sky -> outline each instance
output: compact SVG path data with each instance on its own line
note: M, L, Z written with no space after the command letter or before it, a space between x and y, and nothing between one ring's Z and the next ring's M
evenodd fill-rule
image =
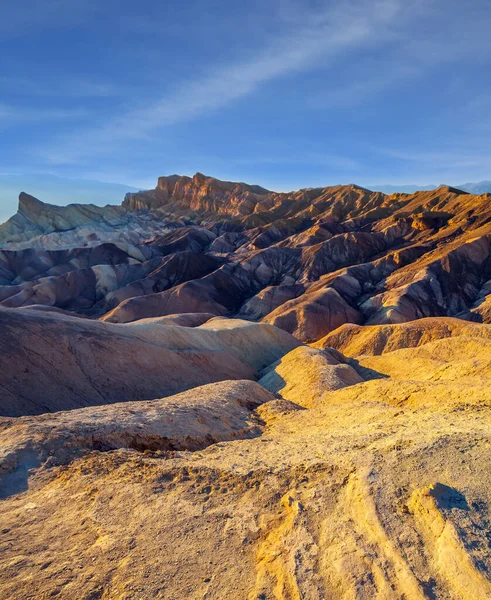
M158 175L204 173L223 179L244 181L280 191L342 183L373 184L454 184L491 178L491 3L487 0L145 0L25 0L17 2L0 1L0 178L29 183L35 178L51 176L119 183L140 188L154 188Z

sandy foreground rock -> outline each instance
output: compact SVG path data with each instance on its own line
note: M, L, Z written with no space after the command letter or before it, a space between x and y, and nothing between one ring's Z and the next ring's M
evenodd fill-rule
M16 472L29 456L38 462L22 474L25 491L7 492L0 504L0 598L138 599L147 598L184 599L418 599L479 600L491 597L490 505L491 501L491 335L488 326L470 323L459 329L454 320L428 319L412 324L356 328L356 336L338 331L331 339L342 351L302 346L285 353L262 372L277 397L254 382L223 382L204 386L162 400L119 404L2 421L3 477ZM195 445L185 445L188 428ZM317 402L308 397L308 388L314 389Z
M138 450L197 450L223 440L253 437L261 433L261 420L250 413L262 403L274 400L274 396L253 381L227 381L199 387L162 400L131 402L30 417L2 420L0 436L0 481L3 497L25 489L29 469L40 466L48 461L52 464L69 463L76 457L94 449L107 451L122 448L132 448Z

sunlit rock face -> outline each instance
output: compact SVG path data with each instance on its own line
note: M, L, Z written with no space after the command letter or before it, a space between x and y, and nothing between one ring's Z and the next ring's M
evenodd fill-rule
M122 206L130 210L153 209L174 204L193 210L220 213L236 216L249 214L254 212L255 205L271 193L259 186L253 186L242 183L224 182L197 172L192 178L183 176L174 175L167 177L160 177L156 189L150 191L127 194Z

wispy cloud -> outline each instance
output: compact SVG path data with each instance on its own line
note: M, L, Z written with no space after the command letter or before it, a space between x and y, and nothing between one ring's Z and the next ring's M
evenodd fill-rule
M308 108L321 110L342 109L351 108L365 104L368 100L406 81L410 81L422 74L421 68L413 64L398 64L395 68L391 69L391 65L382 65L350 74L349 78L344 84L320 93L314 93L307 99L306 104Z
M72 120L87 117L89 113L86 109L80 108L67 109L28 107L22 107L0 104L0 123L24 122L54 120Z
M349 157L336 154L316 152L304 152L300 154L296 153L287 155L258 155L248 158L228 158L226 162L238 165L242 165L255 166L267 164L271 165L288 166L303 165L328 167L342 171L356 171L362 167L360 162Z
M380 165L386 165L387 157L391 159L392 165L390 169L379 169L378 173L379 184L382 179L388 184L415 184L419 185L428 183L458 185L465 181L480 181L488 178L491 171L491 148L488 143L487 147L474 148L466 147L461 143L451 150L425 150L421 149L403 150L375 147L371 149L371 154L375 156L380 155ZM374 176L373 172L369 181L374 182ZM390 177L393 173L398 175Z
M94 15L98 10L98 2L94 0L24 0L20 2L2 2L0 9L0 39L8 39L20 37L33 30L50 30L72 26Z
M35 97L72 98L107 98L115 96L121 96L136 90L128 85L116 85L109 82L91 80L79 78L71 78L65 76L37 79L15 76L0 75L0 86L10 90L18 96Z
M212 113L239 99L250 95L269 82L296 72L326 65L345 52L356 49L366 43L373 44L375 39L383 39L384 33L397 19L404 6L403 0L378 0L368 3L359 0L328 6L306 14L297 7L297 22L304 25L289 28L249 59L227 64L209 71L197 79L183 81L170 92L148 105L129 109L100 127L78 132L74 135L60 140L48 151L43 147L42 154L47 161L61 164L78 160L97 151L105 154L125 140L148 139L162 128Z
M446 65L453 65L455 69L452 79L456 80L459 76L459 66L470 60L475 61L477 56L481 60L491 56L491 47L488 34L489 8L485 4L472 0L464 5L457 0L446 0L445 6L437 0L407 2L406 9L418 16L418 27L407 27L403 19L396 22L386 41L390 44L390 51L375 57L361 57L359 61L352 64L339 85L316 93L312 93L307 102L308 107L323 110L360 106L387 91L408 83L414 84L418 79L429 75L434 70ZM459 36L453 35L456 22L461 26Z
M377 152L386 156L410 163L417 163L429 165L434 169L438 169L443 167L449 169L465 169L479 167L485 167L489 168L491 165L491 157L489 153L483 152L475 152L460 148L453 151L428 151L420 150L408 151L386 148L373 148L373 151Z

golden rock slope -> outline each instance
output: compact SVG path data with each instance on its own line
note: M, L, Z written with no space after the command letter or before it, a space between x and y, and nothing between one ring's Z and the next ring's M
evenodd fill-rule
M329 343L342 351L300 346L266 369L259 385L253 382L225 382L209 384L163 400L119 404L1 421L3 490L11 487L0 504L0 598L137 599L149 598L182 599L427 599L476 600L491 598L491 412L491 326L446 319L427 319L400 325L362 327L347 325L331 335ZM132 445L121 433L129 429L139 442Z

